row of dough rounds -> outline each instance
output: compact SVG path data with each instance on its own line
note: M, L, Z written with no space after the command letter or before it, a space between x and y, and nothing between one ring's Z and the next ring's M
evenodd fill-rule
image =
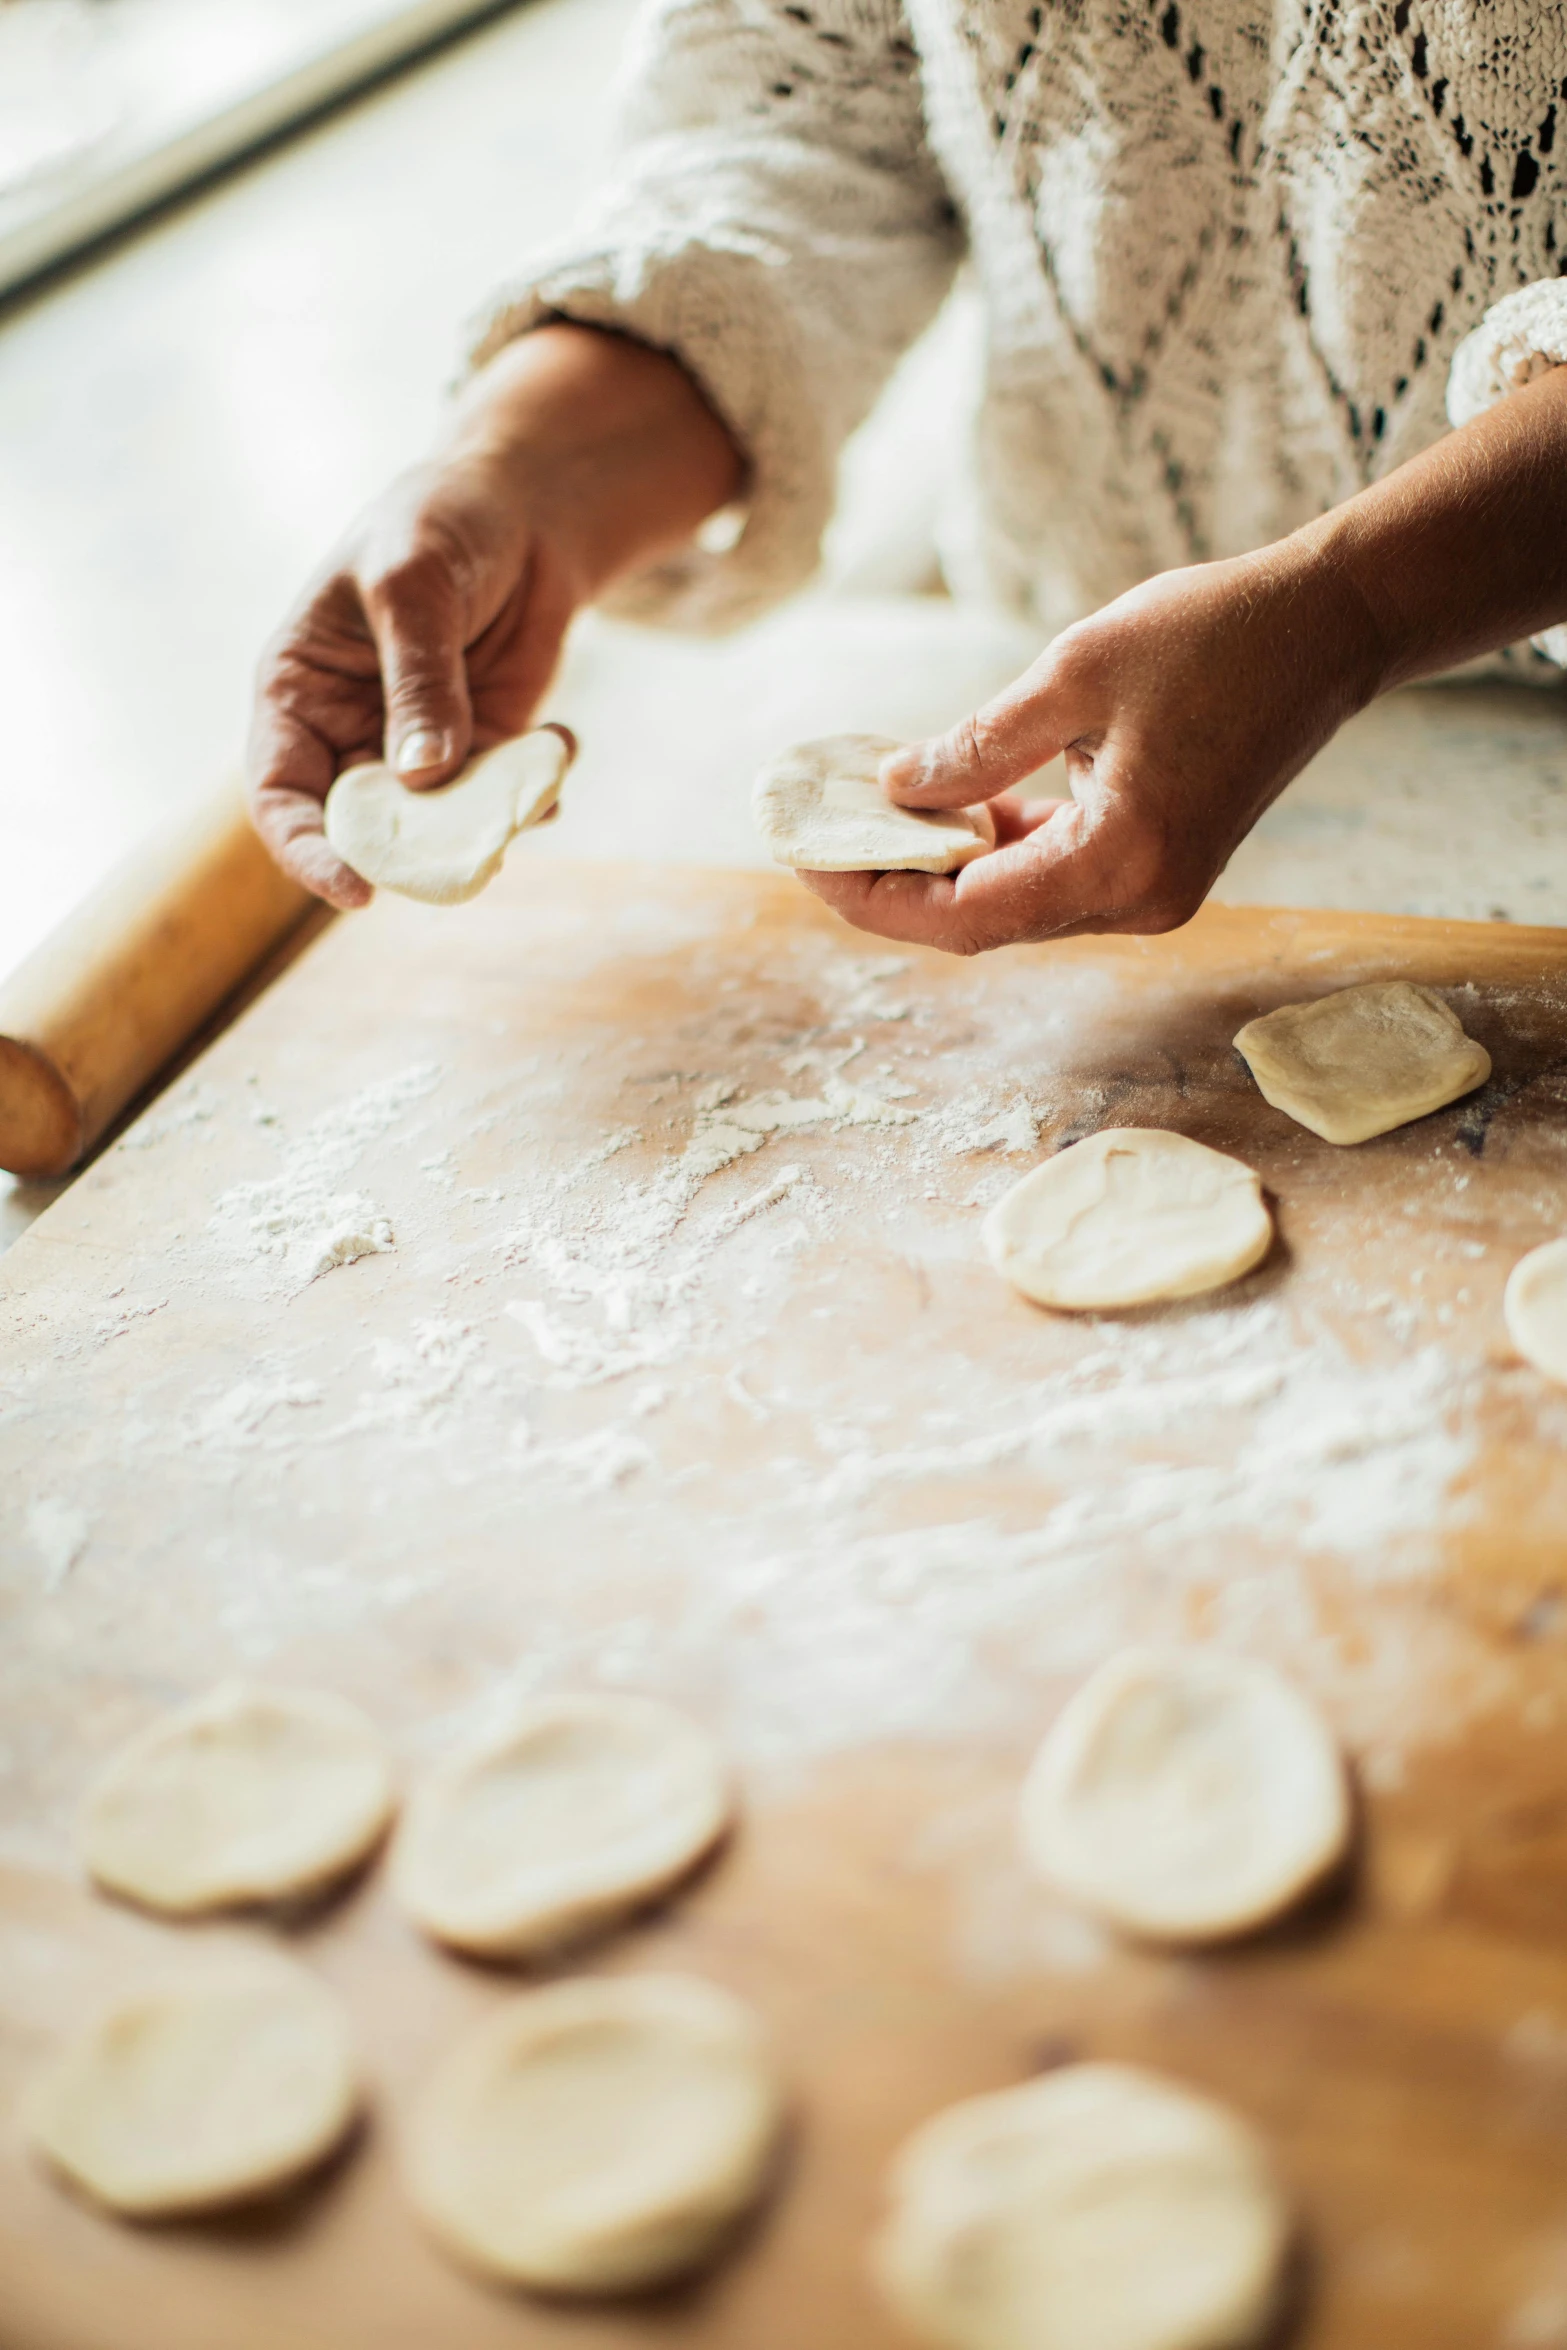
M936 2116L899 2155L874 2266L883 2291L924 2341L951 2350L1203 2350L1253 2341L1274 2312L1293 2228L1263 2149L1246 2123L1180 2085L1128 2067L1088 2062ZM439 2242L481 2275L550 2293L603 2294L658 2284L714 2257L774 2176L786 2100L763 2027L742 2001L694 1977L635 1975L573 1979L509 1999L448 2053L411 2107L402 2150L408 2193ZM1111 1661L1063 1708L1023 1786L1019 1831L1028 1862L1060 1892L1127 1934L1185 1946L1231 1937L1272 1919L1336 1867L1350 1834L1345 1771L1329 1733L1299 1696L1267 1668L1208 1652L1131 1652ZM436 1940L493 1957L539 1953L623 1914L687 1874L733 1820L733 1782L708 1734L678 1711L647 1697L543 1698L427 1777L408 1803L392 1846L392 1887ZM143 2217L211 2209L264 2196L318 2166L344 2142L364 2104L363 2082L337 2001L302 1968L271 1958L210 1967L125 1993L71 2044L35 2088L29 2114L33 2142L59 2171L109 2208ZM392 1773L372 1724L340 1698L231 1684L153 1726L115 1757L82 1806L81 1850L99 1883L174 1918L318 1895L366 1861L396 1808Z
M485 1957L522 1957L557 1946L663 1890L688 1871L726 1830L734 1806L730 1776L710 1738L684 1714L651 1698L584 1695L538 1699L517 1709L503 1731L459 1752L426 1776L407 1805L392 1849L392 1888L406 1911L436 1940ZM100 1886L170 1916L193 1916L238 1906L294 1901L320 1894L361 1864L383 1838L397 1806L392 1772L379 1736L360 1710L332 1695L230 1684L151 1726L119 1752L85 1798L78 1835L84 1863Z
M481 2274L551 2292L610 2293L659 2282L706 2259L765 2188L782 2129L783 2093L759 2020L733 1995L693 1977L642 1975L571 1980L512 1999L456 2045L430 2078L408 2117L403 2168L412 2201L446 2249ZM713 1740L685 1714L650 1697L583 1695L542 1698L516 1708L504 1729L456 1753L414 1788L391 1842L393 1894L434 1941L495 1960L551 1953L645 1904L689 1873L731 1825L733 1780ZM314 1976L276 1957L173 1975L119 1997L65 2051L30 2098L30 2135L56 2169L108 2208L143 2218L209 2210L261 2198L319 2166L346 2140L366 2096L339 2004ZM332 1694L234 1683L155 1723L113 1757L81 1806L81 1855L100 1886L173 1919L316 1900L361 1868L385 1836L398 1805L392 1769L372 1723Z

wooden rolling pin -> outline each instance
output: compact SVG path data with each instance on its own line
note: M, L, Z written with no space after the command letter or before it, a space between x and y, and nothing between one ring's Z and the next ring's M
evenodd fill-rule
M124 862L0 987L0 1168L22 1176L58 1175L76 1164L124 1108L318 902L276 868L251 830L231 787L197 810L169 823Z

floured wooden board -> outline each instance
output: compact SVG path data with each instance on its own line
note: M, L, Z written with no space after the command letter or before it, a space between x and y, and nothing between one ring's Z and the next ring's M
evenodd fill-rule
M426 1951L371 1878L288 1940L348 1997L376 2092L367 2139L318 2194L251 2221L137 2232L93 2218L37 2176L7 2121L0 2146L0 2340L7 2350L634 2350L892 2350L863 2268L889 2150L936 2106L1079 2053L1150 2061L1230 2099L1267 2133L1304 2208L1312 2250L1304 2340L1325 2350L1533 2350L1567 2341L1567 1408L1510 1352L1499 1305L1515 1257L1567 1225L1567 935L1215 909L1174 938L1080 942L964 963L878 951L781 878L536 870L521 858L485 898L452 915L389 901L333 927L0 1266L0 2106L95 1992L185 1950L189 1938L87 1895L69 1854L71 1808L100 1757L159 1708L237 1670L337 1688L380 1721L409 1772L527 1688L643 1687L689 1704L736 1754L748 1804L741 1835L686 1897L582 1964L691 1967L748 1994L774 2025L798 2098L795 2154L774 2208L711 2283L654 2304L569 2317L465 2282L427 2248L395 2188L399 2118L432 2060L510 1979ZM1201 1960L1122 1955L1023 1876L1013 1847L1014 1790L1035 1742L1079 1677L1124 1640L1213 1640L1279 1662L1318 1697L1357 1757L1367 1830L1357 1883L1270 1941ZM1277 1201L1280 1246L1232 1293L1119 1318L1051 1318L1008 1293L980 1256L982 1208L1036 1156L1104 1123L1165 1124L1253 1161ZM1484 1093L1356 1151L1333 1150L1262 1103L1228 1041L1252 1014L1373 975L1440 985L1496 1061Z

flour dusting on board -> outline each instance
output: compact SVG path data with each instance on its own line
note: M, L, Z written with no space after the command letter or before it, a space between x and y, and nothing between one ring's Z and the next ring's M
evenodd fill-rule
M806 1446L779 1450L757 1483L745 1516L682 1574L650 1573L647 1603L582 1632L532 1639L516 1673L525 1688L589 1678L657 1687L723 1687L729 1736L755 1766L789 1766L890 1738L1005 1737L1031 1716L1039 1679L1061 1684L1128 1640L1209 1638L1274 1660L1319 1686L1350 1736L1377 1749L1410 1733L1427 1704L1455 1704L1452 1636L1440 1623L1381 1620L1377 1604L1424 1571L1417 1537L1434 1524L1473 1447L1460 1431L1462 1383L1434 1347L1395 1367L1357 1365L1324 1333L1302 1348L1275 1307L1203 1313L1175 1333L1102 1324L1083 1363L1005 1398L982 1381L965 1409L942 1404L889 1425L868 1397L861 1413L837 1390L828 1409L768 1388L741 1391L747 1413L794 1427ZM604 1489L660 1468L647 1440L621 1422L566 1447L535 1446L523 1459L537 1477ZM1351 1662L1328 1633L1312 1566L1343 1560L1361 1603L1362 1640ZM866 1520L913 1502L922 1522L871 1531ZM1228 1543L1238 1536L1266 1564L1227 1574ZM1007 1507L1024 1496L1030 1505L1020 1525ZM789 1537L769 1550L768 1527Z
M209 1229L233 1264L260 1274L264 1287L285 1292L302 1288L325 1272L371 1254L389 1252L397 1243L390 1219L366 1193L344 1189L344 1180L366 1150L389 1132L408 1109L435 1089L442 1072L431 1065L418 1065L366 1087L314 1120L296 1140L283 1146L283 1164L276 1176L234 1185L217 1199Z
M1119 1317L1050 1317L1013 1298L982 1259L978 1205L1040 1155L1101 1124L1180 1123L1183 1095L1156 1040L1126 1030L1093 967L1006 967L930 988L898 957L853 956L770 937L742 970L689 939L649 991L646 1036L589 1017L554 1043L523 1020L515 1058L393 1069L292 1135L280 1114L207 1091L194 1124L204 1162L228 1152L207 1228L150 1293L173 1302L108 1351L146 1346L212 1278L241 1294L254 1338L194 1392L167 1337L158 1375L101 1440L145 1484L154 1462L169 1496L222 1484L226 1532L202 1553L212 1619L244 1662L349 1638L388 1639L471 1660L433 1743L525 1689L597 1684L658 1690L698 1706L763 1781L893 1739L1024 1748L1070 1683L1125 1640L1204 1639L1278 1661L1315 1692L1361 1755L1392 1773L1402 1747L1453 1728L1494 1693L1485 1643L1425 1597L1476 1451L1477 1393L1494 1374L1460 1304L1474 1275L1474 1160L1442 1131L1404 1159L1366 1294L1321 1242L1214 1297ZM372 1285L319 1278L364 1252L391 1256ZM1202 1077L1212 1096L1249 1082L1226 1054Z

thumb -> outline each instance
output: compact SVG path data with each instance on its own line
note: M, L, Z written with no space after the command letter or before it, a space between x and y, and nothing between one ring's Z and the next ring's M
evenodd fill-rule
M362 593L381 671L385 717L385 759L403 781L418 789L447 780L463 764L472 742L473 723L464 655L464 617L455 580L440 559L415 557L363 586Z
M1070 737L1053 692L1030 671L943 735L892 752L881 763L879 774L883 789L899 804L928 809L971 806L1018 785L1059 754Z

